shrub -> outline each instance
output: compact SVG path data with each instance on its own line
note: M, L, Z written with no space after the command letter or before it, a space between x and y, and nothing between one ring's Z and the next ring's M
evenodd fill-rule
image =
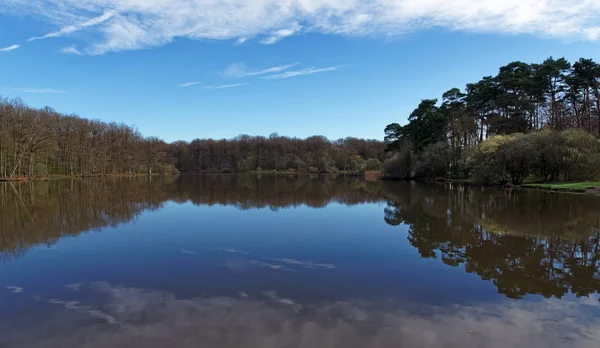
M417 160L414 166L414 174L416 177L429 179L439 177L445 177L449 171L451 151L449 145L445 142L438 142L427 147L418 155Z
M371 158L367 160L364 165L364 169L367 170L371 171L380 170L382 166L381 162L377 159L375 158Z
M384 176L385 178L396 179L406 179L412 177L412 165L413 159L412 150L412 146L408 145L404 145L400 150L389 159L386 162L383 168Z
M565 160L568 154L564 139L559 132L547 129L537 132L526 135L531 139L534 148L532 170L540 179L548 181L555 181L564 170L566 165Z
M483 142L474 157L475 164L473 169L475 181L483 183L498 183L503 184L507 183L520 184L529 174L533 167L535 147L530 137L520 134L507 136L503 135L495 136Z
M456 150L454 154L454 159L451 164L451 171L456 177L461 178L465 178L470 177L474 167L475 163L474 158L477 148L475 147L467 147L460 149Z
M566 148L566 153L564 167L564 180L591 180L600 178L600 140L582 130L576 129L571 129L562 132L561 134L564 140Z

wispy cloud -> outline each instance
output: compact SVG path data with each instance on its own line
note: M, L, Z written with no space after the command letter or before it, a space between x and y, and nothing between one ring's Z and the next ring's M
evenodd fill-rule
M273 32L266 38L260 41L263 44L269 45L274 44L283 39L287 37L292 36L301 30L302 27L299 24L295 23L289 28L277 30Z
M224 71L220 74L224 77L229 78L239 78L251 76L255 76L273 73L284 71L298 65L298 63L295 63L277 66L272 67L260 70L249 70L245 63L233 63L226 67Z
M278 270L288 272L292 272L296 273L297 271L283 265L278 264L274 264L266 262L254 260L248 262L250 263L250 264L275 270Z
M231 84L216 86L211 86L205 88L207 89L223 89L237 87L242 86L249 85L249 83L239 83L237 84Z
M180 88L183 88L192 86L200 84L202 82L196 81L192 81L194 82L189 82L183 83L177 86Z
M6 289L10 290L14 293L21 293L25 290L21 287L15 286L5 286Z
M70 34L81 30L87 28L95 26L103 23L110 19L115 14L111 11L107 11L100 16L93 18L87 20L81 23L70 25L63 27L57 31L46 34L42 36L35 37L31 37L26 41L33 41L43 39L58 37Z
M21 46L20 45L16 45L7 46L9 47L0 48L0 52L9 52L17 49Z
M264 79L284 79L293 77L306 75L310 75L318 73L334 71L338 70L341 66L333 66L335 67L321 68L310 68L299 70L291 71L287 71L283 73L279 74L272 75L261 77Z
M316 268L335 269L336 267L335 265L326 263L320 264L322 263L316 263L312 261L303 261L294 259L286 258L274 258L270 260L277 262L284 263L286 263L292 265L300 266L306 268Z
M80 56L83 55L76 47L77 46L73 45L71 46L65 47L61 49L61 53L67 54L78 55Z
M416 31L434 28L466 32L534 35L541 37L554 37L578 40L600 40L600 1L588 0L429 0L425 1L405 0L266 0L257 1L241 0L216 1L194 0L121 0L11 0L3 13L34 16L62 29L33 39L62 36L87 28L94 34L90 36L91 46L85 49L91 53L100 54L112 51L134 50L166 45L178 36L195 40L235 40L239 43L249 38L257 38L265 44L272 44L282 39L303 32L356 37L361 36L385 37L406 35ZM103 15L89 19L89 12Z
M65 285L65 287L74 291L79 291L81 288L83 284L79 283L71 283L73 284L69 284Z
M284 71L294 67L300 63L293 63L291 64L284 65L280 66L277 66L257 71L247 73L247 76L252 76L268 74Z
M33 93L48 94L65 93L65 91L61 90L46 88L13 88L15 91L23 93Z

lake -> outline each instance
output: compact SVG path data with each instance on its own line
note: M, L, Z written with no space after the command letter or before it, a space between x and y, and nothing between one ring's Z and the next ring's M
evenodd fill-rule
M508 190L445 183L373 182L342 176L229 175L94 179L0 184L0 347L247 347L251 348L288 347L596 347L600 346L600 197L514 189Z

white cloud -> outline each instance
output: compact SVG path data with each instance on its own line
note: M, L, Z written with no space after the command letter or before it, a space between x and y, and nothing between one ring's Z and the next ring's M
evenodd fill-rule
M226 69L220 74L224 77L229 78L240 78L244 77L261 75L279 72L286 70L298 65L298 63L295 63L277 66L272 67L260 70L248 70L247 66L243 63L233 63L226 67Z
M260 41L263 44L269 45L274 44L283 39L287 37L292 36L301 30L301 26L296 23L295 23L289 28L276 30L268 37Z
M65 93L65 91L61 90L46 88L14 88L15 91L23 93L37 93L44 94L42 93L48 94Z
M61 49L61 53L67 54L80 55L80 56L83 55L76 47L77 46L73 45L71 46L65 47Z
M180 88L183 88L192 86L200 84L202 82L194 81L193 82L189 82L183 83L177 86Z
M412 347L511 348L520 347L539 348L562 347L585 348L597 347L600 339L600 319L597 314L600 308L597 295L581 298L541 299L533 301L499 300L484 302L473 300L446 306L438 306L428 303L428 298L411 304L391 298L384 300L370 300L366 298L311 301L300 298L286 298L274 291L259 293L241 293L239 298L223 296L215 297L202 296L181 298L166 291L110 285L106 282L95 282L86 287L83 299L90 298L95 302L82 303L65 299L39 299L66 307L59 320L51 323L54 330L40 330L32 325L21 330L0 327L3 340L10 346L43 347L78 347L89 346L89 342L102 342L102 346L111 347L131 346L131 341L142 347L158 347L167 337L172 347L186 346L230 348L244 342L245 347L287 347L292 342L302 342L304 347ZM90 322L90 317L103 320L108 326ZM122 323L117 329L109 325Z
M254 76L267 74L279 72L287 70L299 64L297 63L294 63L285 65L279 66L277 66L257 71L255 71L247 73L247 76Z
M36 37L31 37L26 41L33 41L37 40L50 38L59 37L73 33L81 30L87 28L95 26L103 23L110 19L113 15L113 12L108 11L101 15L97 17L91 18L83 22L66 26L61 28L57 31L46 34L42 36Z
M17 49L21 46L20 45L16 45L7 46L9 47L0 48L0 52L9 52Z
M237 84L233 84L223 85L211 87L206 87L206 89L223 89L237 87L242 86L249 85L249 83L239 83Z
M6 289L10 290L14 293L21 293L25 290L21 287L15 286L5 286Z
M293 71L289 71L279 74L272 75L261 77L264 79L284 79L298 76L309 75L318 73L334 71L338 70L341 66L333 66L335 67L321 68L310 68L299 70Z
M240 45L244 43L249 39L245 37L241 37L237 39L236 43L239 45Z
M224 1L180 0L12 0L2 11L39 17L62 29L33 39L63 36L86 28L94 34L90 36L91 44L87 49L90 53L101 54L112 51L134 50L167 44L177 36L192 39L228 40L233 39L240 42L247 38L257 38L266 45L299 33L317 33L350 36L395 36L432 27L472 32L515 34L528 34L545 37L555 37L582 40L596 40L600 38L600 1L594 0L405 0L230 0Z
M319 264L321 263L316 263L312 261L303 261L294 259L286 258L273 258L272 261L280 262L303 267L308 268L319 268L332 269L336 268L336 266L332 264L327 263Z

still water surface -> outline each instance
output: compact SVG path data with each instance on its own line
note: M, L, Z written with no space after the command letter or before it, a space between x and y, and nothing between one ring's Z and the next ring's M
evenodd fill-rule
M203 175L144 179L98 179L0 185L0 347L280 347L591 347L600 347L600 197L437 184L370 182L335 176L304 176Z

